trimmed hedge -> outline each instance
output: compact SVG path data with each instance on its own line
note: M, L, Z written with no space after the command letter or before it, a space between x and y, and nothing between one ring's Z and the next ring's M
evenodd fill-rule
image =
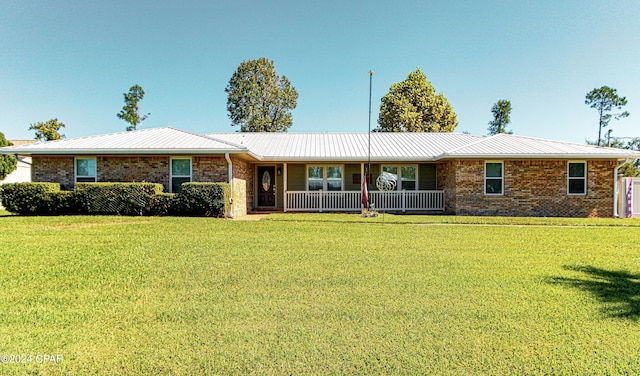
M50 206L50 211L45 214L52 215L57 215L80 214L81 210L80 204L77 199L77 195L72 191L58 191L60 192L51 193L49 194Z
M41 183L9 183L3 184L0 188L2 199L2 204L7 211L24 215L47 215L54 214L63 209L68 203L68 199L65 194L61 194L59 183L53 183L43 182Z
M230 212L230 188L228 183L183 183L181 193L162 193L163 188L161 184L149 183L78 183L75 191L60 191L59 183L11 183L0 186L3 206L10 212L25 215L95 214L120 215L186 215L220 217L227 217Z
M215 217L228 217L230 210L230 187L228 183L217 183L191 182L182 184L182 191L175 196L174 209L177 214L210 216Z
M154 183L121 183L78 183L76 186L76 195L82 206L83 211L90 214L142 215L145 215L149 211L153 197L162 192L163 185Z
M176 194L170 193L160 193L153 196L150 203L150 207L148 213L150 215L163 216L170 215L178 213L175 208L175 198Z

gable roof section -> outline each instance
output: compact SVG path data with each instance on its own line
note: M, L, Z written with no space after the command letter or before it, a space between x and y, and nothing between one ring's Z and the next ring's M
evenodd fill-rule
M103 154L193 154L230 153L249 153L247 148L230 142L200 135L170 127L164 127L92 136L43 142L26 145L6 147L1 151L28 155L35 154L67 154L80 155Z
M505 134L499 134L489 137L484 137L476 141L460 147L452 149L440 155L439 159L473 158L520 159L567 159L571 158L578 159L613 159L640 158L640 152L624 149L602 147L527 137Z
M244 146L260 157L260 161L306 161L311 162L334 161L366 161L368 157L368 133L249 133L214 133L207 136ZM407 161L424 161L433 160L448 150L466 145L483 138L478 136L456 133L371 133L371 161L376 162Z

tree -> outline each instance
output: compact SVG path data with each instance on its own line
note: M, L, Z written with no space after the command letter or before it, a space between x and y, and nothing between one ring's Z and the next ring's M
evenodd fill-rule
M117 115L117 117L131 124L131 125L126 128L127 131L137 130L137 125L149 117L150 113L148 113L140 118L138 104L144 97L145 91L137 84L131 87L128 93L123 93L125 104L122 109Z
M599 128L597 145L602 146L602 129L608 126L611 119L618 120L629 116L629 112L611 113L614 109L621 110L627 103L626 97L621 97L617 95L617 90L603 85L601 88L596 88L586 94L585 103L598 111L599 117Z
M391 85L389 92L382 97L380 107L377 132L452 132L458 124L457 117L451 105L442 93L436 94L435 90L422 71L418 68L414 71L409 73L404 81Z
M506 127L510 122L510 114L512 109L510 101L506 100L500 100L493 105L491 111L493 115L494 119L488 123L489 125L488 129L489 131L489 135L493 135L501 133L507 133L511 135L512 131L507 131Z
M60 128L66 127L64 123L57 121L59 119L55 118L49 120L45 122L41 122L34 124L30 124L29 130L35 130L35 139L42 141L58 140L65 137L64 134L59 133Z
M241 132L283 132L288 130L293 123L291 111L297 106L298 93L285 75L278 76L275 71L274 63L263 57L256 60L250 60L242 62L232 76L225 90L228 95L227 109L233 126L241 126Z
M640 138L619 138L615 137L610 139L612 140L609 146L614 148L618 148L631 150L640 151ZM640 159L634 160L623 163L619 169L619 173L621 176L632 177L636 177L640 176ZM624 142L625 139L629 141Z
M640 159L635 159L637 160L627 162L625 166L620 169L623 175L629 177L640 177ZM625 148L631 150L640 151L640 138L633 138L625 144Z
M8 175L16 169L17 162L15 156L11 155L0 155L0 181L5 179ZM5 138L4 134L0 131L0 147L8 146L12 146L13 144Z

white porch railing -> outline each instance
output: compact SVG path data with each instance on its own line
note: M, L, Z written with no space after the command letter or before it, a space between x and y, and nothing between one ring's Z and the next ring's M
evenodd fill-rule
M285 193L286 197L284 211L360 211L362 208L360 191L321 191L289 191ZM373 191L369 193L369 200L376 210L401 211L444 211L444 191L404 191L385 192Z

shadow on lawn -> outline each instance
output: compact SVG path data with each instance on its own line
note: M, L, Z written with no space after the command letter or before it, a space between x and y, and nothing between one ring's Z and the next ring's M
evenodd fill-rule
M565 266L563 269L584 273L585 277L579 278L553 277L550 282L563 285L577 288L591 293L604 305L603 312L611 317L638 320L640 317L640 274L632 274L626 271L612 271L590 266L583 266L575 267Z

